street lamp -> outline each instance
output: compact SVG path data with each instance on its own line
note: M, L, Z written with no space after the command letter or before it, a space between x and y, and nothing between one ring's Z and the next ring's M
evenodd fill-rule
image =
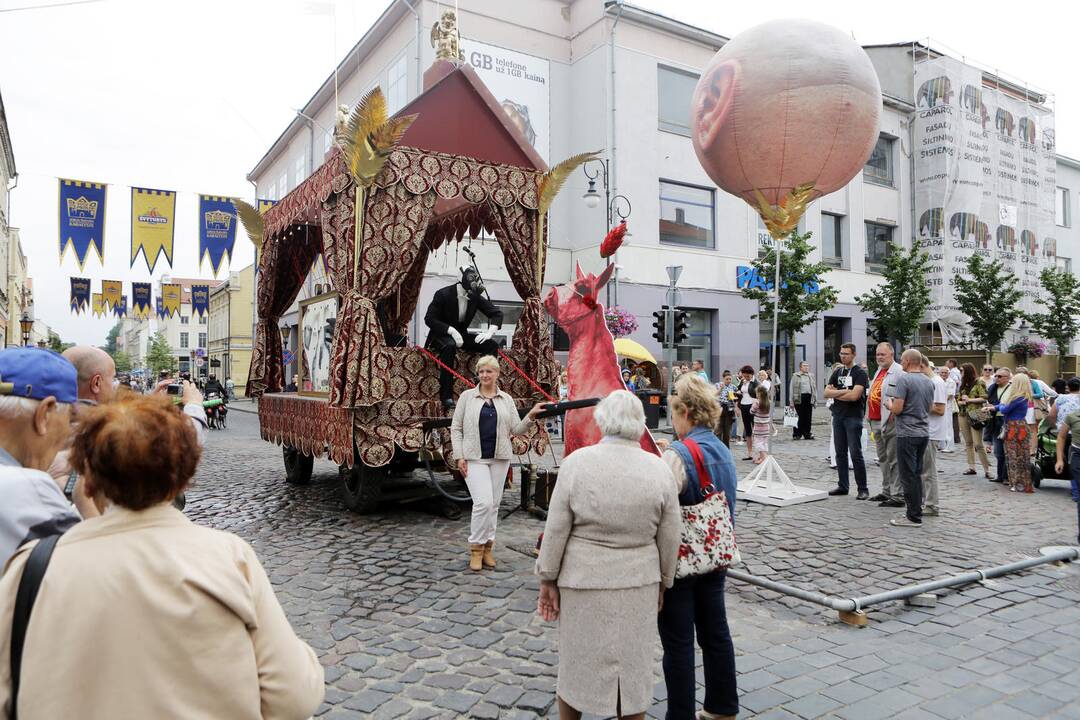
M601 199L596 187L598 179L603 186L606 217L605 234L614 226L617 218L622 223L630 216L632 209L631 201L624 195L620 194L611 197L610 189L609 160L593 160L586 161L582 166L582 171L588 179L588 188L582 197L587 208L592 209L598 207ZM606 303L610 308L612 301L612 287L609 282L606 289ZM616 268L615 287L618 282L618 268ZM609 266L612 261L609 256L605 261Z
M22 337L22 346L29 346L29 342L34 322L33 319L28 312L24 312L21 317L20 322L20 326Z

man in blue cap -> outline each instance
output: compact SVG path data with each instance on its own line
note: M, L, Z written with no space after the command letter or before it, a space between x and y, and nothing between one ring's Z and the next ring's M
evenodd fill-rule
M36 348L0 349L0 499L0 565L6 562L19 546L27 541L63 532L79 522L80 518L65 498L61 489L46 471L70 435L71 411L77 400L77 375L75 367L68 361L52 351Z

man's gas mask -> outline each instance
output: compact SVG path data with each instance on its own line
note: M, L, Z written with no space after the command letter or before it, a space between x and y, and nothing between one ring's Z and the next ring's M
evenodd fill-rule
M470 267L462 268L461 275L461 284L471 298L478 298L482 296L485 290L482 280L478 272L474 269Z

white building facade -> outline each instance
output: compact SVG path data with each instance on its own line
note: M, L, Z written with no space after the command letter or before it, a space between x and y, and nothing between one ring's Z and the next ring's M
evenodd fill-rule
M681 266L682 306L690 310L690 339L678 349L679 360L703 359L710 376L747 364L758 367L769 354L771 331L754 318L758 306L740 295L737 268L748 265L770 241L756 214L742 200L717 189L697 162L689 135L689 98L699 74L728 38L631 5L610 0L459 0L458 20L465 56L501 103L516 91L529 98L528 118L537 135L534 144L550 165L579 152L598 149L609 164L608 192L628 199L615 205L620 215L629 211L630 238L619 252L611 302L636 314L640 329L632 336L659 358L662 350L651 336L652 312L661 307L668 282L665 266ZM912 45L866 47L881 80L883 108L879 141L863 172L843 189L812 203L799 229L813 231L814 257L834 266L824 281L838 289L840 302L797 337L796 360L808 360L819 379L844 342L856 343L861 359L873 358L867 318L854 299L878 284L887 241L909 247L914 235L910 120L914 111ZM428 32L447 5L428 0L408 4L395 0L340 64L337 78L340 102L351 106L370 88L380 84L393 114L422 90L422 74L435 58ZM334 79L331 75L249 174L261 198L279 199L305 179L329 151L334 120ZM589 181L580 170L569 179L549 214L548 286L568 282L576 264L597 273L603 264L597 249L609 227L604 206L590 208L581 200ZM1080 232L1074 221L1080 189L1080 163L1061 157L1058 163L1059 203L1058 264L1069 267L1080 254ZM509 282L497 245L479 238L472 243L493 299L502 304L509 336L520 300ZM422 316L434 291L455 281L457 264L467 259L452 248L431 255L412 328L412 341L422 343L426 334ZM493 56L496 65L525 67L517 86L490 74ZM555 332L556 351L567 349ZM314 293L311 281L301 295Z

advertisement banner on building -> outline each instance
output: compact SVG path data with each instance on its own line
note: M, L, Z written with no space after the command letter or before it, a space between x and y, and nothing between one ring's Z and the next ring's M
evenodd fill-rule
M550 160L550 64L548 60L480 42L462 38L460 43L465 59L472 67L513 122L546 162Z
M916 110L913 126L915 165L914 183L917 237L931 257L931 269L927 279L933 295L928 320L939 323L947 341L960 340L967 319L956 309L954 294L955 276L966 275L966 260L975 253L1000 262L1019 279L1019 287L1025 294L1021 309L1032 312L1041 269L1055 264L1056 248L1054 217L1056 182L1054 111L1039 97L1021 90L984 86L982 70L950 58L942 57L919 62L915 69Z
M90 305L91 299L91 286L89 278L70 277L70 302L71 310L77 314L80 313Z
M165 254L167 264L172 265L176 195L174 191L160 190L132 187L131 192L131 250L130 265L132 268L141 249L148 269L151 274L161 253Z
M93 247L98 255L99 261L103 262L103 250L107 186L103 183L97 183L59 178L59 209L60 257L62 261L65 250L70 246L74 251L80 270L83 269L89 248Z
M231 198L203 195L199 195L199 260L200 266L208 255L215 278L217 276L223 257L227 254L231 261L234 245L237 221L236 210Z

